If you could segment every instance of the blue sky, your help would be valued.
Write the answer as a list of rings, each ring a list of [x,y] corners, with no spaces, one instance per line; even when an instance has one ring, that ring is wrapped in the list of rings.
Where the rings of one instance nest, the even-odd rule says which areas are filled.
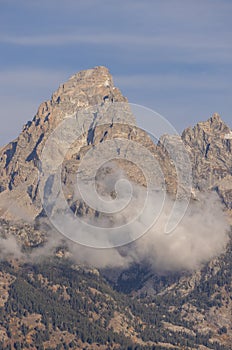
[[[0,0],[0,81],[1,131],[0,146],[16,137],[26,121],[32,119],[41,101],[49,99],[53,91],[70,76],[79,70],[101,65],[107,66],[114,78],[115,83],[128,98],[130,102],[140,104],[155,110],[171,122],[179,132],[186,127],[194,124],[198,121],[207,119],[213,112],[218,112],[227,123],[232,127],[232,1],[228,0],[77,0],[19,0]]]

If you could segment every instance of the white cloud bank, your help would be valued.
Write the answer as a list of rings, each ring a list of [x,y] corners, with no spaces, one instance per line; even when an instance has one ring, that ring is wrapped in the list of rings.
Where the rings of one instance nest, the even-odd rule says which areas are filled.
[[[54,254],[55,248],[59,246],[67,246],[72,258],[77,263],[84,264],[100,268],[126,268],[135,263],[141,263],[145,261],[150,265],[153,270],[160,272],[176,271],[195,270],[214,257],[219,255],[224,251],[229,239],[228,233],[229,227],[221,202],[216,194],[212,193],[207,195],[201,195],[199,201],[195,201],[191,203],[183,219],[172,234],[164,234],[164,228],[170,214],[170,206],[173,202],[169,200],[155,225],[139,239],[123,247],[108,249],[98,249],[86,247],[69,240],[56,231],[52,230],[50,231],[48,240],[45,246],[35,249],[27,259],[34,261]],[[10,237],[8,240],[0,239],[0,245],[1,257],[5,258],[11,255],[18,257],[22,256],[14,238]],[[88,232],[83,232],[83,234],[88,234]]]

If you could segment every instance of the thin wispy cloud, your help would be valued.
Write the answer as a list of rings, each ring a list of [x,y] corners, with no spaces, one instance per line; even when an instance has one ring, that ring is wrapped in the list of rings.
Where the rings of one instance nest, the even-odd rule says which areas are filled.
[[[183,89],[192,90],[217,91],[229,89],[231,85],[229,81],[225,81],[221,76],[217,74],[213,76],[209,73],[203,73],[191,74],[187,73],[171,74],[163,73],[165,74],[155,74],[121,75],[115,76],[114,80],[118,86],[121,86],[121,88],[134,89],[139,89],[143,88],[155,90]]]
[[[200,36],[192,35],[194,36],[184,35],[183,33],[174,33],[174,35],[156,35],[150,36],[145,34],[143,35],[133,35],[121,33],[116,34],[112,33],[105,34],[105,33],[92,34],[80,33],[67,33],[65,34],[62,33],[58,34],[34,35],[23,36],[25,35],[0,35],[0,42],[9,44],[27,46],[45,46],[49,45],[56,46],[83,43],[88,44],[117,45],[121,46],[131,44],[141,47],[155,45],[162,47],[168,46],[169,47],[193,49],[205,49],[203,50],[211,49],[215,50],[220,49],[228,49],[228,45],[225,41],[221,41],[221,38],[209,38],[206,36],[198,35]],[[178,37],[175,35],[178,34]]]
[[[63,70],[55,70],[31,68],[22,67],[17,69],[11,70],[0,71],[1,81],[1,85],[4,86],[4,91],[2,91],[0,86],[0,90],[2,94],[5,92],[7,87],[11,88],[11,92],[14,88],[19,88],[21,89],[30,87],[33,88],[46,88],[50,85],[49,89],[56,89],[58,85],[62,83],[62,81],[68,79],[70,74],[69,74]]]
[[[22,47],[37,48],[35,47],[48,48],[58,48],[68,50],[73,49],[73,46],[77,45],[76,49],[82,45],[89,46],[89,50],[97,49],[98,50],[103,50],[107,48],[115,52],[117,58],[117,48],[125,50],[124,55],[124,59],[128,61],[132,60],[132,53],[134,62],[140,61],[149,62],[162,62],[203,63],[230,64],[232,59],[232,44],[230,47],[225,37],[222,41],[220,37],[209,38],[203,35],[194,35],[190,36],[183,33],[177,33],[165,35],[135,35],[119,33],[103,33],[91,34],[83,33],[79,34],[69,33],[64,34],[56,34],[19,36],[11,35],[0,35],[0,43]],[[128,47],[131,50],[128,52]]]

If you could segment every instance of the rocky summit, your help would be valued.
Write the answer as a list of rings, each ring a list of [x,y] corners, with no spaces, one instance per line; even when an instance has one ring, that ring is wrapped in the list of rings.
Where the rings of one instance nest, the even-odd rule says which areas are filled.
[[[0,349],[142,349],[205,349],[226,350],[232,349],[232,274],[231,234],[232,192],[232,131],[215,112],[209,119],[183,131],[182,135],[163,135],[155,143],[150,135],[136,125],[136,119],[126,98],[114,84],[108,69],[100,66],[77,73],[59,87],[49,100],[41,104],[34,118],[25,125],[18,137],[0,150],[0,292]],[[141,198],[151,186],[154,195],[158,198],[165,190],[171,203],[177,198],[181,204],[187,198],[190,204],[187,214],[187,224],[181,225],[179,241],[177,236],[162,236],[155,231],[151,234],[126,246],[110,250],[92,249],[76,245],[58,234],[47,219],[47,215],[60,215],[63,208],[58,206],[61,194],[74,216],[91,223],[99,219],[104,228],[110,229],[114,224],[112,213],[104,213],[91,206],[92,194],[95,190],[110,203],[117,199],[118,193],[127,194],[123,187],[117,191],[115,184],[122,176],[134,186],[136,195],[134,207],[139,208]],[[82,177],[88,195],[89,203],[77,193],[76,184],[77,175]],[[118,220],[121,225],[130,217],[130,210]],[[148,152],[157,165],[153,168]],[[90,187],[94,178],[95,188]],[[208,197],[208,202],[203,201],[204,196]],[[157,256],[152,260],[151,253]]]
[[[45,143],[49,136],[62,121],[67,117],[80,110],[93,106],[109,102],[126,102],[126,98],[122,96],[121,92],[113,84],[112,78],[107,68],[103,67],[96,67],[73,75],[67,82],[61,85],[48,101],[42,103],[32,121],[29,121],[24,127],[18,138],[1,149],[0,158],[0,166],[1,182],[0,187],[1,195],[2,211],[7,211],[6,215],[12,216],[17,216],[17,211],[15,207],[18,199],[20,198],[20,209],[21,215],[33,218],[38,214],[41,209],[37,196],[38,184],[38,161]]]
[[[147,134],[136,126],[136,122],[127,105],[127,99],[123,97],[118,88],[114,87],[112,78],[105,66],[96,68],[81,72],[73,76],[55,92],[50,100],[41,104],[35,117],[25,125],[18,138],[1,149],[0,160],[0,167],[1,179],[0,188],[1,216],[8,219],[24,217],[32,220],[41,213],[42,207],[38,191],[38,177],[41,155],[44,147],[49,137],[59,125],[72,115],[77,114],[78,127],[84,131],[68,151],[63,162],[63,176],[68,184],[72,179],[72,174],[76,174],[80,161],[89,149],[105,141],[118,138],[118,137],[133,141],[148,149],[157,159],[165,175],[165,179],[168,190],[174,194],[177,190],[175,168],[171,162],[167,153],[161,144],[155,145]],[[145,186],[143,177],[137,167],[122,161],[117,165],[124,169],[129,177],[134,181]],[[54,155],[57,150],[54,147],[50,162],[54,162]],[[73,189],[68,188],[69,196],[73,197]],[[80,112],[88,110],[88,121],[85,113]],[[81,203],[75,203],[75,207],[84,205]],[[53,141],[61,144],[61,139]],[[169,143],[167,135],[164,142]],[[144,156],[137,154],[143,160]],[[163,179],[159,179],[159,186]],[[114,105],[118,106],[112,111]],[[121,103],[123,110],[119,107]],[[64,172],[69,173],[67,177]],[[108,113],[114,114],[111,117]],[[104,125],[101,124],[104,118]],[[16,204],[20,203],[20,207]]]

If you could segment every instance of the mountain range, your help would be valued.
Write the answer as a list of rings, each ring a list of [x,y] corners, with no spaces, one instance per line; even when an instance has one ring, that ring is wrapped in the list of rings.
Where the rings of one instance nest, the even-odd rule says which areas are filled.
[[[42,103],[33,119],[26,124],[16,139],[0,149],[0,210],[1,232],[0,249],[2,258],[0,262],[0,349],[178,349],[232,349],[232,285],[231,270],[232,176],[232,131],[216,112],[208,119],[184,130],[181,136],[166,134],[156,139],[137,125],[136,118],[128,101],[114,85],[112,77],[106,67],[96,67],[76,74],[54,92],[50,100]],[[93,178],[98,194],[107,201],[107,207],[121,194],[126,197],[128,189],[116,190],[115,183],[122,178],[130,182],[135,191],[133,210],[142,211],[141,200],[151,186],[151,204],[145,216],[147,222],[156,210],[156,203],[165,190],[167,202],[156,227],[145,232],[146,223],[142,221],[143,237],[137,239],[136,223],[129,232],[127,242],[124,231],[114,240],[107,241],[111,249],[93,249],[94,244],[84,248],[80,243],[90,242],[88,230],[82,231],[80,221],[108,232],[117,226],[123,227],[133,213],[129,205],[124,214],[119,213],[115,220],[114,211],[106,212],[100,208],[105,204],[98,200],[96,207],[92,206]],[[160,234],[176,199],[178,204],[187,201],[186,214],[172,235]],[[80,175],[89,203],[77,192],[76,179]],[[72,222],[68,215],[72,215],[72,220],[79,220],[74,233],[68,224]],[[63,201],[68,205],[64,217]],[[125,238],[127,245],[116,244]],[[54,222],[62,227],[61,234]],[[156,166],[151,166],[151,158]]]

